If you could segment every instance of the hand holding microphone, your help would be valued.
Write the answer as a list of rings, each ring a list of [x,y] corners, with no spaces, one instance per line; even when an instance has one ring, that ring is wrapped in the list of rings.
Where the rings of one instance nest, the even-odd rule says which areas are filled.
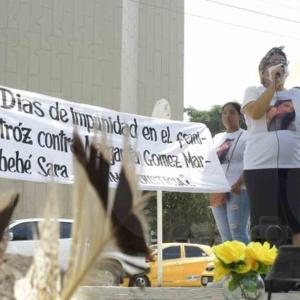
[[[274,66],[271,66],[268,70],[268,79],[272,82],[274,82],[279,85],[277,86],[282,86],[284,83],[288,75],[288,71],[287,66],[281,63]]]

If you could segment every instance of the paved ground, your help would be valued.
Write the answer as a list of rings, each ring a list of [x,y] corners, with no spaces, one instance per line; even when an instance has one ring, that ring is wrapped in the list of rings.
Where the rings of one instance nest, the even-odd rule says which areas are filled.
[[[98,299],[113,300],[169,300],[177,300],[182,299],[195,300],[193,299],[202,300],[224,300],[221,289],[217,288],[146,288],[142,290],[137,288],[113,287],[82,287],[74,300],[94,300]],[[300,300],[300,292],[291,292],[287,293],[273,293],[271,300]],[[267,296],[266,294],[264,300],[267,300]]]

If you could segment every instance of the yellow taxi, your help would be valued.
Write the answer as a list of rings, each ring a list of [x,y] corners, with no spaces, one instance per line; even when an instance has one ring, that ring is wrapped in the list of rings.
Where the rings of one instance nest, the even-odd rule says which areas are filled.
[[[214,260],[214,255],[210,246],[200,244],[182,243],[162,243],[163,252],[162,250],[163,262],[163,286],[175,287],[180,286],[184,286],[188,287],[195,286],[201,286],[201,276],[208,264]],[[150,270],[150,272],[146,274],[139,274],[132,277],[124,279],[123,286],[137,286],[141,287],[148,286],[157,286],[157,244],[150,247],[152,251],[151,257],[148,259]]]

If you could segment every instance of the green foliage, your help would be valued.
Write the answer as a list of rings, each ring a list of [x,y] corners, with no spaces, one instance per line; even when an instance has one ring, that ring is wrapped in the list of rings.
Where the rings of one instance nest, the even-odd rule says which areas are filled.
[[[221,112],[222,106],[218,105],[214,105],[209,111],[204,111],[196,110],[195,108],[191,107],[185,108],[185,110],[184,110],[187,114],[188,115],[191,122],[195,122],[204,123],[210,130],[213,137],[216,133],[217,133],[223,130],[224,126],[223,128],[221,117]]]
[[[232,291],[236,289],[237,288],[238,288],[240,280],[241,280],[242,276],[239,274],[235,274],[231,277],[233,278],[229,281],[228,286],[229,290]]]
[[[171,241],[172,239],[172,234],[175,227],[182,226],[189,228],[193,223],[197,223],[208,222],[212,225],[212,233],[214,230],[214,223],[210,208],[209,207],[209,202],[207,194],[191,193],[186,193],[164,192],[163,195],[163,232],[164,242]],[[149,201],[145,209],[148,216],[150,228],[156,232],[157,219],[156,202],[156,197],[152,197]]]
[[[233,292],[232,297],[232,298],[236,299],[240,299],[255,300],[262,299],[262,295],[264,292],[264,288],[261,284],[260,280],[255,272],[250,272],[246,274],[231,274],[227,287],[229,291]]]
[[[257,271],[259,274],[266,275],[270,270],[270,265],[266,265],[260,262],[258,262],[258,267]]]
[[[221,113],[222,111],[222,106],[220,105],[213,105],[209,111],[204,111],[196,110],[195,108],[191,107],[185,108],[184,110],[187,114],[189,117],[189,121],[192,122],[197,122],[205,124],[210,130],[212,136],[224,130],[224,127],[222,123]],[[241,122],[240,124],[241,128],[245,129],[247,128],[243,117],[242,116]]]

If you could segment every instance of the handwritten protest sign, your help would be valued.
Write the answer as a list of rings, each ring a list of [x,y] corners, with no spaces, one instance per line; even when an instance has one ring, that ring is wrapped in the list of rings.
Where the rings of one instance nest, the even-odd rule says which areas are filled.
[[[130,155],[136,169],[140,189],[151,190],[161,189],[167,191],[209,192],[228,191],[229,187],[213,147],[210,132],[204,124],[164,120],[118,112],[94,106],[66,101],[61,99],[35,93],[0,86],[0,176],[6,178],[44,182],[48,181],[52,178],[59,183],[73,183],[72,149],[73,131],[76,127],[86,147],[91,143],[95,131],[106,133],[109,143],[109,149],[111,156],[110,182],[112,186],[117,184],[123,156],[124,135],[127,127],[129,133]]]

